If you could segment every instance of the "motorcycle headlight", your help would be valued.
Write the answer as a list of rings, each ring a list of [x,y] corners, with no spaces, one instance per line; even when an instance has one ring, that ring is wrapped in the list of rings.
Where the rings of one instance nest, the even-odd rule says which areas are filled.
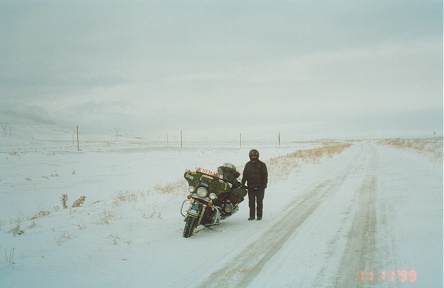
[[[195,191],[195,187],[193,186],[189,186],[188,189],[190,193],[196,192]]]
[[[196,192],[197,194],[200,198],[204,198],[208,195],[208,191],[207,189],[203,187],[199,187]]]
[[[209,195],[210,199],[212,199],[213,200],[217,198],[217,197],[215,193],[210,193]]]

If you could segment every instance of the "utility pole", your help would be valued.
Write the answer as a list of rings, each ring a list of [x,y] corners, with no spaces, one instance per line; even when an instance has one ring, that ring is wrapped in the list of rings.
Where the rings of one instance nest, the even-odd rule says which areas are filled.
[[[77,139],[77,145],[78,151],[80,151],[79,140],[79,131],[78,124],[76,129]]]

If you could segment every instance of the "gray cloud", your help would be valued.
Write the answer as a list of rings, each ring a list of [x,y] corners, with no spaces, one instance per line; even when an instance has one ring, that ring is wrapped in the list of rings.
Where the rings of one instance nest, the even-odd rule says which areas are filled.
[[[412,117],[426,130],[432,125],[442,130],[442,1],[438,1],[343,1],[230,1],[216,2],[194,1],[137,1],[124,3],[119,1],[33,2],[24,1],[4,2],[0,4],[0,102],[13,106],[37,107],[51,115],[51,121],[91,122],[109,124],[114,121],[123,125],[174,128],[185,125],[190,126],[198,119],[205,119],[202,125],[213,127],[222,123],[231,127],[249,127],[290,126],[305,131],[305,127],[323,122],[335,123],[345,131],[361,129],[350,124],[361,119],[384,119],[386,125],[375,125],[375,130],[397,124],[391,131],[408,130],[412,116],[428,112],[441,117]],[[328,129],[323,131],[320,124],[317,134],[327,133]]]

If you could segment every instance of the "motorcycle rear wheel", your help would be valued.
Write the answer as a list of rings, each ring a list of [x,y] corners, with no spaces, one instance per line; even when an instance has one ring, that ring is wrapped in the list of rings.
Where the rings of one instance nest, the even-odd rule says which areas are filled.
[[[186,220],[185,227],[184,226],[183,236],[184,238],[188,238],[192,236],[194,230],[197,225],[196,226],[197,220],[197,218],[189,216]]]

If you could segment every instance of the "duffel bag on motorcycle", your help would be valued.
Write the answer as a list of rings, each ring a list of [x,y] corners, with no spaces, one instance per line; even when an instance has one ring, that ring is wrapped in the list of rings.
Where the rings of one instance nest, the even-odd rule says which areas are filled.
[[[232,203],[237,204],[243,201],[245,196],[247,195],[247,190],[241,187],[240,187],[238,188],[233,188],[230,192],[228,198]]]

